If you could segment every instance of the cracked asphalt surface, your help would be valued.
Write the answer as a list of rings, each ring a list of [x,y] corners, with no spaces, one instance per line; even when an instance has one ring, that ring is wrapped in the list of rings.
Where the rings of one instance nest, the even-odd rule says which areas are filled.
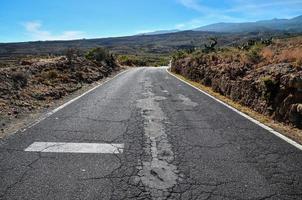
[[[64,108],[22,133],[18,133],[1,141],[0,148],[0,199],[144,199],[262,199],[302,199],[302,152],[279,138],[168,74],[164,68],[135,68],[124,73]],[[124,143],[123,154],[91,154],[28,152],[23,151],[34,142],[113,143]]]

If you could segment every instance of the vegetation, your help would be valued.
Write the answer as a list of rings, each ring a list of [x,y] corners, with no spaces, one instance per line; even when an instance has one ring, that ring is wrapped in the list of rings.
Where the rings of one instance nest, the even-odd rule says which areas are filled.
[[[170,58],[169,56],[158,56],[146,55],[142,56],[132,55],[121,55],[117,57],[118,61],[121,65],[130,66],[167,66],[169,62]]]
[[[273,44],[266,47],[262,49],[261,54],[263,57],[263,65],[278,63],[290,63],[295,66],[297,67],[301,67],[302,65],[302,36],[298,36],[300,37],[295,37],[283,39],[279,39],[273,40]]]
[[[276,120],[290,124],[302,129],[302,110],[300,109],[302,100],[301,92],[302,88],[302,36],[279,39],[268,39],[250,40],[244,43],[232,46],[211,48],[214,46],[209,45],[201,49],[196,48],[193,52],[183,51],[178,51],[173,56],[172,67],[172,71],[181,75],[189,79],[210,87],[216,92],[257,111],[258,112],[270,116]]]
[[[218,43],[216,38],[212,37],[208,39],[210,40],[210,44],[205,44],[204,47],[203,52],[206,53],[212,52],[215,51],[215,47]]]
[[[72,62],[80,53],[81,52],[77,49],[73,48],[69,48],[65,51],[65,55],[69,64],[72,64]]]
[[[13,81],[13,86],[16,88],[20,87],[22,88],[26,86],[28,82],[28,80],[27,75],[23,72],[16,72],[14,73],[13,73],[11,77]]]
[[[86,59],[91,60],[97,63],[101,63],[104,62],[108,64],[109,64],[113,63],[115,59],[113,55],[106,49],[99,47],[93,49],[88,51],[85,55]]]
[[[120,55],[122,56],[118,56],[118,61],[121,65],[128,66],[146,66],[147,64],[145,60],[141,58],[137,57],[139,56],[129,55]]]
[[[247,62],[252,64],[256,64],[260,62],[261,62],[262,58],[261,52],[263,48],[263,45],[258,43],[255,43],[245,54],[247,58]]]
[[[250,40],[245,43],[240,44],[231,46],[215,47],[213,42],[213,46],[207,45],[203,48],[197,48],[193,51],[189,51],[181,50],[174,52],[173,57],[172,55],[173,60],[181,59],[186,57],[197,58],[199,62],[208,64],[209,65],[216,65],[221,64],[234,63],[242,65],[252,65],[255,67],[259,67],[271,64],[282,63],[289,63],[297,67],[302,67],[302,36],[297,36],[284,39],[269,39],[265,40],[261,39],[257,40]]]
[[[1,62],[0,66],[9,66],[13,62],[12,66],[19,63],[20,59],[27,58],[31,56],[35,57],[40,56],[50,57],[64,55],[68,58],[69,62],[71,62],[75,54],[73,51],[76,48],[80,53],[90,51],[89,49],[101,47],[108,49],[110,53],[116,56],[130,56],[130,58],[121,58],[122,61],[126,60],[126,62],[135,63],[144,64],[148,66],[153,65],[159,66],[168,64],[171,54],[176,51],[184,51],[188,54],[197,49],[205,51],[209,53],[222,47],[236,45],[244,43],[250,40],[256,40],[261,38],[280,37],[284,37],[288,33],[278,32],[261,32],[256,34],[247,32],[245,33],[220,33],[191,31],[183,31],[185,32],[172,33],[160,35],[142,35],[114,38],[91,39],[68,41],[43,41],[35,42],[13,43],[4,43],[0,44],[0,58]],[[66,48],[70,49],[66,52]]]
[[[263,93],[263,97],[268,101],[272,101],[277,93],[279,91],[277,91],[279,87],[279,85],[278,81],[274,80],[272,76],[265,76],[261,78],[261,80],[263,84],[264,88]]]
[[[51,71],[44,72],[43,71],[42,76],[44,79],[51,80],[56,79],[58,76],[58,72],[55,70],[49,70]],[[69,61],[68,62],[69,64]]]
[[[116,70],[120,69],[111,53],[105,49],[97,48],[90,51],[86,54],[87,60],[84,56],[79,57],[77,53],[74,49],[67,49],[65,56],[60,56],[56,57],[52,56],[38,57],[28,57],[23,59],[12,67],[6,67],[0,68],[0,111],[2,114],[0,120],[3,120],[7,122],[1,127],[6,128],[10,124],[12,119],[18,119],[28,115],[27,114],[38,111],[43,108],[48,108],[54,101],[80,89],[86,85],[92,83],[110,75]]]

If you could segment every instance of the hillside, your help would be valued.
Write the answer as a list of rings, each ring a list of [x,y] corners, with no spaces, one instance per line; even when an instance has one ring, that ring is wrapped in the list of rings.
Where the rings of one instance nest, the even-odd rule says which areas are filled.
[[[137,62],[147,65],[167,65],[170,58],[171,53],[178,50],[200,48],[204,46],[208,41],[210,37],[214,37],[218,39],[218,46],[224,46],[238,44],[245,42],[251,39],[256,39],[274,37],[283,37],[288,35],[288,33],[275,31],[276,32],[250,32],[234,34],[226,33],[205,32],[189,31],[185,31],[181,32],[156,35],[138,35],[134,36],[110,38],[90,39],[63,41],[41,41],[33,42],[11,43],[0,43],[0,66],[7,66],[7,63],[13,62],[13,65],[19,62],[22,57],[35,56],[61,55],[65,53],[66,49],[71,48],[76,48],[83,53],[92,48],[101,46],[106,48],[116,55],[126,55],[135,56],[137,60],[141,60],[144,62]]]
[[[118,54],[142,54],[146,53],[163,54],[171,53],[171,51],[176,50],[202,46],[206,43],[210,37],[215,37],[219,39],[219,46],[228,45],[234,43],[239,43],[248,39],[275,36],[281,36],[287,34],[282,32],[270,32],[248,33],[232,34],[222,33],[206,32],[184,31],[183,32],[155,35],[145,35],[111,38],[89,39],[65,41],[42,41],[32,42],[10,43],[0,43],[0,57],[26,55],[35,55],[58,54],[63,53],[66,49],[71,47],[80,49],[81,50],[87,50],[94,47],[103,46]]]
[[[12,122],[25,120],[30,117],[31,114],[41,111],[50,107],[64,98],[64,97],[69,96],[77,91],[84,89],[91,84],[107,77],[111,74],[121,69],[114,59],[112,59],[111,55],[103,53],[105,51],[93,52],[104,57],[102,60],[96,59],[93,57],[81,57],[73,56],[71,59],[63,56],[46,59],[40,59],[36,58],[28,60],[21,65],[17,65],[13,67],[4,68],[0,68],[0,138],[2,137],[6,129],[9,128]]]
[[[294,18],[288,19],[277,19],[277,18],[269,20],[263,20],[254,22],[232,23],[227,23],[223,22],[211,24],[193,29],[190,30],[194,31],[217,32],[231,33],[235,33],[256,32],[270,32],[274,31],[295,32],[302,32],[302,15]],[[153,35],[169,33],[181,32],[181,30],[173,29],[175,30],[163,30],[145,33],[140,35]]]
[[[270,41],[261,41],[238,48],[229,47],[217,49],[212,49],[207,52],[203,51],[197,51],[190,53],[180,52],[174,56],[172,64],[172,71],[185,77],[209,87],[214,91],[257,112],[265,115],[280,122],[291,124],[302,129],[302,94],[302,36],[285,39],[277,39]]]

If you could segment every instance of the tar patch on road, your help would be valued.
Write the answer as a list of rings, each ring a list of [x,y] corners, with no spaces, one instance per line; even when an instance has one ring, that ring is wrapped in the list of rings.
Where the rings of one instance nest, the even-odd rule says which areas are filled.
[[[171,163],[174,159],[174,154],[172,150],[171,144],[169,143],[163,122],[168,121],[159,105],[159,101],[165,100],[166,98],[161,96],[157,96],[152,92],[152,88],[151,81],[147,80],[144,84],[145,89],[144,98],[137,101],[137,106],[141,109],[142,115],[144,119],[144,131],[146,143],[144,150],[150,157],[147,159],[142,161],[143,165],[138,168],[139,169],[138,178],[143,184],[150,193],[153,199],[166,199],[170,194],[169,190],[175,185],[177,184],[178,174],[177,167]]]

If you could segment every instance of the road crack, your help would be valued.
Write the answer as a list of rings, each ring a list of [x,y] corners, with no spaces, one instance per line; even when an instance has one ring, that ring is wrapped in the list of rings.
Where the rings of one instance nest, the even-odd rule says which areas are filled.
[[[150,81],[146,81],[144,87],[145,85],[145,98],[141,99],[137,101],[137,107],[141,109],[141,114],[144,119],[144,131],[146,142],[145,152],[150,156],[150,160],[142,160],[142,166],[138,167],[139,171],[138,176],[139,181],[141,181],[148,191],[153,199],[167,199],[170,195],[170,189],[177,184],[178,179],[179,179],[177,167],[171,163],[174,159],[174,154],[172,150],[172,147],[168,140],[167,135],[165,131],[164,123],[167,119],[159,105],[159,102],[164,100],[167,98],[160,96],[156,96],[152,91],[152,86]]]

